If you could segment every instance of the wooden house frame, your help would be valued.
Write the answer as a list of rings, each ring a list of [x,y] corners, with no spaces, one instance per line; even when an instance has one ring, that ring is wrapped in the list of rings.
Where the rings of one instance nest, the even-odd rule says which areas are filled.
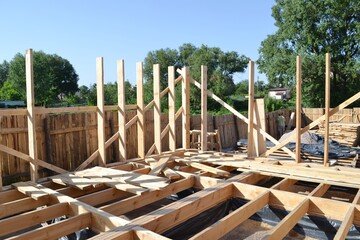
[[[285,237],[305,215],[337,220],[342,222],[334,235],[334,239],[344,239],[352,225],[360,226],[360,175],[358,169],[342,167],[329,167],[327,150],[322,165],[302,162],[300,156],[300,135],[325,120],[325,141],[328,141],[328,118],[358,99],[360,92],[333,109],[329,110],[330,55],[326,54],[326,109],[324,115],[301,129],[301,58],[297,56],[297,89],[296,134],[280,143],[266,132],[261,123],[261,103],[255,102],[253,89],[254,75],[254,62],[249,62],[249,113],[248,119],[207,89],[207,70],[205,65],[201,69],[201,83],[192,79],[188,67],[175,71],[174,67],[168,67],[168,78],[169,86],[163,90],[160,89],[160,65],[154,65],[154,100],[145,106],[143,100],[143,63],[137,63],[137,105],[126,105],[124,87],[124,60],[117,61],[118,83],[118,104],[115,108],[104,106],[104,71],[102,58],[96,59],[97,90],[98,149],[72,173],[37,158],[34,116],[42,111],[55,111],[51,109],[38,109],[34,107],[34,100],[32,60],[32,49],[26,52],[27,110],[9,110],[0,114],[26,114],[28,119],[29,155],[0,144],[0,151],[14,155],[30,163],[31,181],[16,183],[0,192],[0,238],[23,239],[52,239],[67,235],[83,229],[88,229],[95,234],[91,239],[170,239],[163,234],[170,229],[229,199],[236,198],[247,200],[245,204],[208,227],[204,227],[194,234],[190,239],[218,239],[240,225],[258,211],[266,206],[286,210],[287,214],[272,228],[266,232],[265,237],[269,239],[279,239]],[[190,110],[189,91],[191,82],[201,89],[202,119],[207,119],[207,96],[211,97],[248,124],[248,155],[237,155],[208,151],[206,138],[207,128],[206,121],[202,121],[201,132],[202,150],[190,149]],[[149,151],[145,152],[144,141],[144,112],[154,107],[154,143]],[[126,128],[137,123],[138,159],[126,159]],[[108,110],[117,110],[119,118],[119,131],[107,140],[104,136],[104,113]],[[104,150],[115,141],[119,141],[120,162],[108,164]],[[161,98],[167,94],[169,101],[169,123],[163,130],[160,125]],[[191,188],[199,191],[160,207],[156,203],[173,194],[178,193]],[[176,149],[175,138],[175,120],[181,116],[182,120],[182,149]],[[182,82],[182,107],[176,111],[175,106],[175,85]],[[38,179],[37,172],[38,167],[47,168],[59,174],[46,179]],[[271,154],[282,148],[294,161],[282,161],[272,158]],[[129,121],[125,122],[125,110],[137,108],[137,115]],[[161,141],[169,131],[169,152],[164,152],[161,148]],[[268,150],[261,145],[260,134],[276,145]],[[295,153],[284,146],[293,138],[298,139]],[[40,224],[65,215],[64,220],[51,224]],[[142,215],[140,209],[146,206],[156,207]],[[349,191],[344,195],[338,196],[337,186]],[[309,183],[305,191],[299,191],[299,183]],[[89,164],[98,159],[98,167],[86,169]],[[129,219],[122,217],[131,212],[137,216]],[[85,107],[82,111],[94,110],[94,107]],[[78,111],[80,108],[70,108],[66,111]],[[175,72],[180,73],[179,77],[175,79]]]

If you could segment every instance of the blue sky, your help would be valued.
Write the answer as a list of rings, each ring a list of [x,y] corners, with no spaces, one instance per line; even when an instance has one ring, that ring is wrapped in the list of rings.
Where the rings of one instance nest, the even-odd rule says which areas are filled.
[[[258,51],[261,41],[276,31],[271,13],[271,8],[274,4],[274,0],[256,0],[248,1],[230,0],[218,1],[190,0],[176,1],[154,0],[107,0],[99,1],[71,0],[54,1],[44,0],[2,0],[0,4],[0,63],[4,60],[10,61],[17,52],[25,53],[26,49],[31,48],[37,51],[41,50],[50,54],[55,53],[70,61],[79,75],[79,84],[88,86],[96,82],[95,65],[95,57],[104,57],[105,69],[105,82],[116,82],[116,60],[125,59],[125,78],[135,84],[135,70],[136,62],[143,61],[148,52],[162,48],[171,48],[176,49],[184,43],[191,43],[198,47],[204,44],[210,47],[219,47],[224,51],[236,51],[249,57],[253,60],[258,59]],[[235,81],[247,79],[248,72],[235,75]],[[259,76],[260,80],[266,80],[264,75],[256,74],[255,79]]]

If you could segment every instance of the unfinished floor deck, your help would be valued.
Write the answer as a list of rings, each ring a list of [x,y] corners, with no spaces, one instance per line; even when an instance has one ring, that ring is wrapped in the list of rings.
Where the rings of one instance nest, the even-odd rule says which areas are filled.
[[[170,230],[178,228],[187,234],[180,238],[201,239],[219,239],[238,226],[238,232],[242,231],[241,224],[262,209],[268,207],[286,211],[275,226],[263,233],[267,239],[280,239],[286,237],[294,226],[304,217],[318,217],[340,222],[339,227],[332,232],[334,239],[344,239],[348,234],[349,229],[360,226],[360,173],[358,169],[343,167],[326,167],[311,163],[297,164],[293,162],[273,160],[269,158],[264,160],[248,160],[245,156],[212,152],[201,153],[194,150],[152,156],[140,162],[131,162],[116,165],[111,168],[95,167],[80,171],[53,176],[41,183],[23,182],[13,184],[12,189],[0,192],[0,238],[23,239],[54,239],[81,231],[89,239],[179,239],[180,234]],[[208,218],[195,220],[200,214],[235,198],[244,204],[212,221]],[[182,224],[190,220],[190,225]],[[252,229],[254,233],[258,230]]]

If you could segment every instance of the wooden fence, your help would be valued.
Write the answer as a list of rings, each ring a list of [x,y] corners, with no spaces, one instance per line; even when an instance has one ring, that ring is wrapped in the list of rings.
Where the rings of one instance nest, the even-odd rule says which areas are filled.
[[[76,113],[68,113],[56,114],[48,113],[36,115],[36,133],[38,154],[38,158],[52,164],[67,170],[73,170],[98,149],[97,126],[97,116],[95,112],[80,112]],[[25,115],[9,115],[5,116],[0,116],[0,143],[14,149],[24,153],[28,153],[27,119]],[[208,131],[211,132],[218,128],[223,148],[235,148],[238,140],[247,138],[247,124],[231,114],[216,116],[208,115]],[[5,181],[10,176],[23,176],[27,177],[29,172],[29,163],[4,152],[0,152],[0,160],[2,160],[1,170]],[[284,116],[287,124],[290,119],[291,111],[286,109],[268,113],[266,113],[266,131],[272,136],[278,139],[277,124],[277,117],[281,112]],[[331,118],[331,121],[360,123],[360,108],[342,110]],[[145,130],[146,134],[145,143],[145,152],[147,152],[154,142],[154,115],[152,110],[146,112],[145,121]],[[137,157],[137,130],[136,123],[127,130],[127,159],[129,159]],[[118,129],[118,115],[116,111],[107,111],[105,116],[106,122],[105,133],[106,139],[110,138]],[[106,151],[108,162],[114,162],[119,161],[118,141],[115,141]],[[324,109],[315,109],[303,108],[305,118],[309,121],[311,121],[319,117],[324,113]],[[176,122],[176,147],[181,149],[182,145],[181,117]],[[201,119],[200,115],[193,115],[191,118],[191,129],[201,129]],[[162,139],[162,150],[165,151],[169,150],[168,134]],[[161,116],[161,124],[163,130],[168,122],[168,114],[163,113]],[[136,111],[127,111],[126,116],[127,122],[136,115]],[[40,176],[46,176],[49,172],[41,169]],[[294,121],[290,129],[295,127]],[[94,166],[96,161],[89,165]]]

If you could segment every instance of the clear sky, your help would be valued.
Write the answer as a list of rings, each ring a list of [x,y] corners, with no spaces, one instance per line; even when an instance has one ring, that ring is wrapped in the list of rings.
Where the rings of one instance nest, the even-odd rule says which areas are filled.
[[[266,36],[275,32],[274,20],[271,15],[271,8],[274,4],[274,0],[253,0],[249,1],[233,0],[214,1],[196,0],[171,1],[159,0],[87,0],[52,0],[0,0],[0,63],[4,60],[10,61],[17,52],[25,53],[26,49],[31,48],[36,51],[41,50],[50,54],[57,54],[71,62],[79,76],[79,84],[88,86],[96,82],[95,65],[95,57],[104,57],[105,69],[105,82],[116,82],[116,60],[125,59],[125,78],[135,84],[135,70],[136,62],[143,61],[148,52],[162,48],[169,48],[176,49],[184,43],[191,43],[198,47],[204,44],[210,47],[219,47],[224,51],[236,51],[249,57],[253,60],[257,60],[260,43]],[[247,79],[248,73],[235,75],[235,81]],[[259,75],[260,80],[266,80],[264,75]],[[255,78],[259,77],[256,72]]]

